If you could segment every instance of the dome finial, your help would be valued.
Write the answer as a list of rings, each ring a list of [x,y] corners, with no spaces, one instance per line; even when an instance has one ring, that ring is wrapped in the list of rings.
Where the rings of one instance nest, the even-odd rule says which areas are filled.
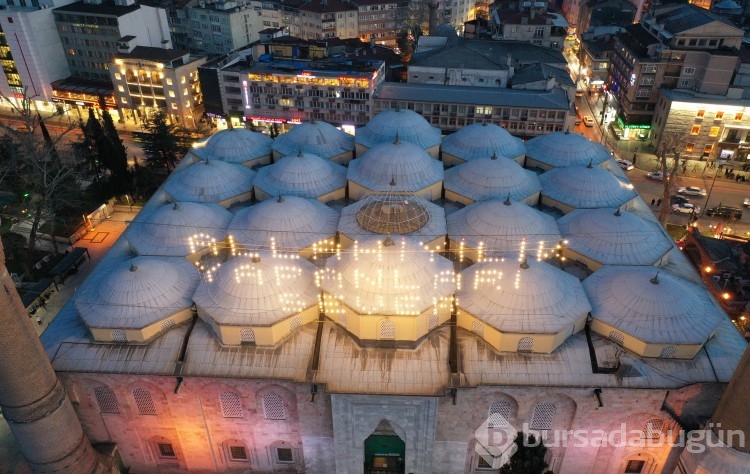
[[[173,210],[178,210],[179,208],[178,202],[174,202],[173,206]]]
[[[659,284],[659,282],[658,278],[659,272],[657,271],[655,275],[650,281],[653,284]]]
[[[309,123],[316,124],[316,118],[314,117],[312,117],[310,121],[311,122]]]
[[[527,257],[524,255],[523,259],[520,264],[520,268],[523,269],[528,269],[529,267]]]
[[[280,193],[278,196],[277,203],[283,203],[284,201],[284,199],[282,195]]]
[[[135,272],[137,269],[138,268],[133,261],[131,261],[130,270],[131,272]]]
[[[621,217],[621,211],[620,206],[618,206],[615,213],[614,214],[614,215],[619,217],[620,215]]]
[[[301,147],[299,147],[298,150],[298,155],[296,156],[300,157],[303,157],[303,153],[301,149]]]
[[[383,242],[383,246],[385,247],[389,247],[395,245],[391,238],[391,234],[389,233],[386,234],[386,238]]]
[[[483,120],[482,122],[482,126],[485,127],[487,126],[487,124],[486,120]]]
[[[389,184],[391,185],[389,186],[396,186],[397,183],[396,182],[395,175],[393,175],[391,180]]]
[[[397,129],[395,137],[394,144],[398,145],[400,143],[399,138],[399,132]]]
[[[592,169],[593,167],[593,162],[592,158],[589,162],[589,165],[588,163],[587,168]]]
[[[491,157],[491,160],[497,160],[498,158],[496,152],[497,151],[493,151],[493,153]]]
[[[566,135],[570,133],[570,132],[569,128],[566,128],[564,133],[566,134]]]
[[[504,202],[503,203],[504,205],[509,206],[511,205],[510,194],[510,192],[509,191]]]
[[[209,164],[209,160],[207,157],[204,161],[204,162],[207,166]]]

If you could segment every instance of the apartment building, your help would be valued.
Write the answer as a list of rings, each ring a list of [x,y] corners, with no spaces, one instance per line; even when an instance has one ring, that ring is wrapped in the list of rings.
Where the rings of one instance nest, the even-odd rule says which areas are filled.
[[[491,17],[495,28],[504,40],[524,41],[539,46],[561,49],[569,24],[561,14],[546,12],[546,8],[538,8],[532,7],[527,10],[509,9],[494,9]]]
[[[263,9],[263,2],[239,1],[229,1],[207,2],[201,0],[188,8],[192,35],[190,49],[207,55],[223,55],[260,39],[259,32],[268,27],[279,26],[281,21],[281,14],[277,9],[269,8]]]
[[[109,69],[114,87],[116,100],[122,115],[127,118],[137,117],[137,121],[143,120],[156,110],[165,110],[173,122],[191,127],[195,127],[196,113],[201,114],[202,97],[198,74],[198,67],[206,62],[205,56],[190,55],[190,51],[137,46],[130,51],[118,54],[114,59]]]
[[[401,2],[378,0],[357,0],[359,35],[360,40],[368,42],[373,39],[378,43],[393,47],[397,47],[397,35],[398,31],[404,23],[406,15],[406,8],[403,7]]]
[[[618,36],[615,43],[609,87],[617,101],[619,119],[615,123],[623,137],[628,138],[634,128],[640,134],[643,129],[650,128],[661,89],[679,89],[714,95],[726,95],[738,62],[738,52],[744,32],[723,19],[693,5],[679,5],[649,15],[638,24],[628,25],[625,33]]]

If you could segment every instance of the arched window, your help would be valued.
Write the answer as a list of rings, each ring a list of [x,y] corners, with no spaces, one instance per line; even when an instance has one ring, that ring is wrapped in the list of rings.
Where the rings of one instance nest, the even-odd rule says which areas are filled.
[[[120,413],[118,401],[113,391],[109,387],[103,386],[96,386],[93,390],[101,413],[111,413],[118,414]]]
[[[134,389],[132,393],[139,413],[141,415],[157,415],[156,409],[149,391],[145,389],[139,387]]]
[[[301,316],[294,316],[290,321],[290,332],[293,332],[298,329],[302,326],[302,321],[300,317]]]
[[[113,330],[111,334],[112,340],[118,342],[127,342],[128,340],[126,332],[122,330]]]
[[[283,399],[278,395],[271,393],[267,393],[262,396],[263,411],[266,419],[279,420],[287,419],[287,415]]]
[[[438,326],[438,317],[437,313],[434,312],[429,315],[428,320],[428,330],[430,330]]]
[[[163,321],[161,325],[161,329],[164,330],[166,330],[176,325],[173,319],[168,319],[164,321]]]
[[[481,337],[485,336],[484,335],[484,325],[482,322],[474,320],[473,322],[472,320],[472,331]]]
[[[674,346],[666,346],[661,350],[659,358],[674,358],[676,355],[676,350]]]
[[[243,410],[240,396],[233,392],[226,391],[220,394],[220,402],[222,414],[225,418],[243,418]]]
[[[663,422],[661,419],[655,418],[648,421],[644,427],[642,433],[642,437],[646,439],[658,439],[662,436]]]
[[[530,428],[536,430],[547,430],[552,429],[556,408],[552,403],[542,402],[534,407]]]
[[[240,329],[240,338],[241,342],[249,342],[254,343],[255,341],[255,337],[254,330],[251,328],[244,328]]]
[[[504,428],[510,426],[510,420],[511,406],[508,402],[502,401],[495,401],[490,406],[488,414],[488,422],[487,424],[488,428]]]
[[[381,339],[396,339],[396,325],[393,321],[389,320],[382,320],[379,325],[379,335]]]
[[[609,339],[616,343],[620,345],[624,345],[624,338],[623,334],[617,331],[611,331],[609,334]]]
[[[533,350],[533,338],[529,337],[524,337],[519,340],[517,348],[518,353],[519,352],[532,352]]]

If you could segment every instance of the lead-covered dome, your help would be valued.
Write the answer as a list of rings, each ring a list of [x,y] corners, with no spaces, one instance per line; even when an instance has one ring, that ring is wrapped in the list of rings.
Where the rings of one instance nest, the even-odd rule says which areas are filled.
[[[328,123],[315,120],[296,125],[289,131],[278,136],[273,142],[272,149],[282,156],[295,154],[299,151],[316,155],[328,160],[344,154],[351,155],[355,147],[353,136],[340,130]]]
[[[438,128],[431,126],[427,120],[419,114],[411,110],[401,109],[396,109],[381,112],[374,117],[364,126],[356,130],[355,142],[367,148],[372,148],[380,144],[391,143],[398,137],[400,140],[414,144],[423,149],[439,146],[441,142],[441,132]]]
[[[526,151],[523,140],[513,136],[500,126],[490,123],[475,123],[464,127],[444,138],[441,145],[442,155],[448,154],[454,157],[465,161],[469,161],[481,158],[487,158],[495,155],[499,157],[515,160],[524,157]]]
[[[338,222],[338,213],[319,201],[292,196],[281,196],[280,198],[270,199],[249,207],[238,210],[229,225],[227,232],[234,242],[244,247],[254,249],[270,248],[273,242],[277,250],[296,252],[306,248],[321,240],[335,236]]]
[[[593,142],[581,134],[559,131],[536,137],[525,143],[527,162],[527,166],[538,166],[545,169],[572,166],[584,166],[590,163],[595,167],[608,160],[611,156],[610,152],[601,144]]]
[[[196,236],[201,235],[200,241],[222,241],[226,236],[226,228],[232,218],[232,214],[217,204],[210,203],[176,202],[172,203],[168,202],[159,207],[151,208],[140,212],[125,232],[125,238],[130,244],[134,251],[140,255],[180,256],[184,257],[202,249],[196,247]]]
[[[496,198],[504,198],[509,196],[512,201],[523,201],[539,194],[542,188],[537,174],[532,171],[524,169],[514,161],[496,156],[488,158],[478,158],[445,171],[444,186],[447,193],[452,193],[472,201],[481,201]]]
[[[255,132],[242,128],[232,128],[219,131],[208,137],[195,143],[189,152],[202,160],[219,160],[230,163],[242,164],[262,159],[270,158],[272,152],[271,147],[274,142],[271,138],[261,133]]]
[[[614,208],[626,204],[638,195],[632,184],[624,180],[620,180],[611,173],[603,168],[590,166],[569,166],[571,167],[552,169],[539,176],[542,187],[542,202],[553,207],[557,207],[551,200],[574,209],[585,208]]]
[[[285,156],[275,163],[258,170],[254,183],[256,188],[256,197],[261,200],[265,198],[291,195],[315,199],[324,198],[331,195],[333,200],[345,195],[347,169],[340,165],[324,159],[314,154],[297,151],[293,155]]]
[[[654,265],[673,249],[673,245],[665,235],[658,222],[650,221],[629,212],[611,208],[583,209],[575,210],[560,218],[557,222],[563,238],[567,239],[566,249],[593,260],[600,265]]]
[[[88,281],[75,295],[74,304],[88,328],[140,329],[163,320],[189,308],[192,304],[192,296],[200,279],[200,274],[196,268],[183,258],[141,256],[125,260],[118,259],[106,260],[97,269],[102,278]]]
[[[255,172],[241,165],[215,160],[205,160],[196,162],[185,168],[174,171],[165,183],[163,189],[177,201],[208,202],[218,203],[245,195],[248,200],[252,192],[253,183]]]

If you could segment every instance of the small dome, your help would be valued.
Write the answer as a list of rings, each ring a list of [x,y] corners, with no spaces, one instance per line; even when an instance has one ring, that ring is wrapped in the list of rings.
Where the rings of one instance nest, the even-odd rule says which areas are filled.
[[[481,158],[488,158],[494,155],[504,158],[514,159],[525,154],[526,150],[522,140],[509,134],[506,130],[495,124],[489,123],[473,123],[445,137],[442,142],[441,151],[468,161]]]
[[[444,188],[474,201],[481,201],[496,198],[506,198],[510,193],[510,199],[514,201],[520,201],[540,192],[542,188],[537,174],[532,171],[524,169],[514,161],[508,159],[496,158],[479,158],[459,165],[445,171]]]
[[[85,323],[92,328],[140,329],[188,308],[192,305],[192,295],[200,279],[200,274],[196,268],[186,260],[182,258],[148,257],[137,257],[124,261],[119,259],[105,260],[97,269],[100,279],[90,280],[76,293],[74,303]]]
[[[270,196],[289,195],[316,199],[346,186],[346,168],[340,165],[324,159],[316,155],[299,151],[293,155],[285,156],[275,163],[258,170],[255,182],[256,187]]]
[[[191,237],[203,234],[202,240],[222,241],[226,236],[226,228],[232,217],[231,213],[217,204],[209,203],[177,202],[165,204],[159,207],[142,211],[128,227],[125,234],[125,238],[139,255],[186,256],[198,250],[191,241]]]
[[[497,200],[489,200],[472,204],[447,216],[448,235],[450,239],[456,242],[464,241],[467,247],[475,249],[482,245],[487,256],[503,256],[518,257],[524,242],[526,253],[535,252],[541,242],[546,249],[555,245],[562,239],[554,218],[522,203]]]
[[[208,137],[195,143],[189,152],[202,160],[219,160],[230,163],[242,164],[271,154],[271,146],[275,140],[261,133],[255,132],[242,128],[233,128],[219,131]]]
[[[567,247],[576,252],[594,260],[603,265],[654,265],[672,249],[673,245],[666,237],[658,222],[646,220],[629,212],[606,207],[606,209],[583,209],[575,210],[560,218],[557,222],[563,237],[568,240]]]
[[[252,188],[255,172],[241,165],[215,160],[197,162],[183,169],[174,171],[165,183],[163,189],[177,201],[210,202],[218,203],[227,199],[250,192]]]
[[[428,149],[441,143],[441,132],[438,128],[431,126],[425,118],[412,110],[396,109],[381,112],[371,119],[368,124],[356,130],[355,142],[368,148],[372,148],[379,144],[392,143],[398,135],[400,140],[414,144],[423,149]]]
[[[291,130],[278,136],[273,142],[272,149],[283,156],[297,154],[300,150],[304,153],[314,154],[327,160],[343,153],[351,153],[354,149],[354,137],[325,122],[315,120],[302,123],[294,126]]]
[[[583,285],[591,303],[593,317],[643,342],[654,344],[704,344],[725,316],[706,289],[663,271],[659,271],[653,267],[627,267],[605,266],[595,272],[584,281]]]
[[[292,196],[281,196],[281,198],[271,199],[237,211],[228,228],[227,232],[237,244],[250,248],[270,248],[272,237],[277,250],[295,252],[308,247],[317,242],[335,235],[338,222],[338,213],[319,201]]]
[[[432,158],[421,148],[414,144],[398,140],[393,143],[381,144],[369,150],[361,157],[354,160],[349,163],[347,178],[371,191],[393,191],[416,192],[442,181],[444,173],[442,163]]]
[[[473,265],[462,272],[462,287],[456,294],[459,307],[502,332],[521,333],[557,333],[585,319],[591,308],[579,279],[544,262],[529,259],[523,269],[516,258],[503,261],[484,262]]]
[[[330,257],[326,263],[326,268],[320,278],[320,286],[329,294],[360,314],[401,315],[415,315],[420,314],[438,301],[450,297],[455,290],[455,280],[453,276],[453,264],[444,257],[426,251],[411,239],[401,238],[396,241],[378,236],[359,242],[353,251],[342,252],[340,259]]]
[[[601,144],[593,142],[581,134],[560,131],[551,133],[533,138],[525,143],[526,157],[555,168],[571,166],[584,166],[590,163],[595,167],[608,160],[611,156],[610,152]]]
[[[624,204],[635,198],[638,194],[631,183],[617,179],[613,174],[603,168],[584,166],[571,166],[571,167],[552,169],[539,176],[542,187],[542,195],[575,208],[615,208]]]
[[[243,255],[232,258],[226,262],[212,275],[202,281],[195,292],[194,299],[197,307],[209,318],[221,325],[260,326],[270,325],[291,315],[296,314],[318,303],[319,291],[315,284],[315,266],[303,258],[275,258],[265,252],[255,256]]]

